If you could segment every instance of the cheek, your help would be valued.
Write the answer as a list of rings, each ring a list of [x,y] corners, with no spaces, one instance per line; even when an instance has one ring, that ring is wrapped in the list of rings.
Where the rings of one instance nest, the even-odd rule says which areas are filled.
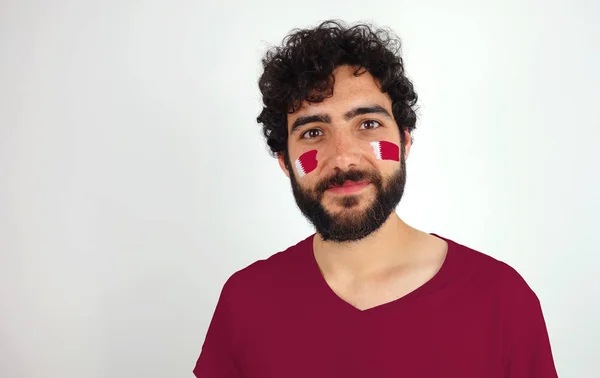
[[[385,160],[400,161],[400,149],[398,145],[394,143],[386,141],[375,141],[373,142],[369,142],[377,159],[380,160]]]
[[[317,150],[312,150],[303,153],[299,158],[294,161],[294,167],[299,178],[303,177],[316,169],[318,164],[317,155]]]

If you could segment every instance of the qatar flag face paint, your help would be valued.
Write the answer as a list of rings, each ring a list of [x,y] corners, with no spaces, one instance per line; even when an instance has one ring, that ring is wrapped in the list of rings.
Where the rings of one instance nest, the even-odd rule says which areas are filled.
[[[400,160],[399,151],[399,146],[393,143],[386,141],[375,141],[370,143],[378,160],[389,160],[398,161]]]
[[[297,173],[298,173],[299,177],[302,177],[316,169],[317,165],[317,150],[312,150],[304,153],[295,161],[295,165]]]

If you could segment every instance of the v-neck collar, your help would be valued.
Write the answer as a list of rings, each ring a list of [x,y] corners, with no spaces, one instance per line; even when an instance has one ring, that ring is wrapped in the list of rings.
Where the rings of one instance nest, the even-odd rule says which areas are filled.
[[[351,313],[366,314],[376,313],[394,307],[403,305],[443,285],[449,275],[456,258],[456,248],[455,243],[451,240],[434,233],[429,234],[446,241],[447,245],[447,250],[446,255],[442,264],[435,275],[423,284],[407,294],[397,299],[366,309],[362,310],[352,305],[340,297],[329,285],[322,274],[314,253],[314,240],[315,234],[313,234],[306,239],[308,252],[307,254],[310,261],[310,268],[313,273],[311,276],[315,276],[327,299],[327,300],[342,308],[343,311],[347,311]]]

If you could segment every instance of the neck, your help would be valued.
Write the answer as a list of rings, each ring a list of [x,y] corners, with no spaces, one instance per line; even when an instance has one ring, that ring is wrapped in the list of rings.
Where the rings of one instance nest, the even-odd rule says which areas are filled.
[[[369,236],[358,241],[344,242],[324,241],[319,233],[314,236],[313,246],[316,258],[322,271],[326,272],[331,275],[356,278],[369,276],[385,270],[391,266],[406,263],[412,258],[413,247],[422,232],[413,228],[400,219],[393,211],[384,224]]]

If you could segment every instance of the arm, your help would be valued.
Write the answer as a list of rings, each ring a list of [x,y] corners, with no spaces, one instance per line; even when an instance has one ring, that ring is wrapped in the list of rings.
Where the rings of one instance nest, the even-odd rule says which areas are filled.
[[[518,273],[507,284],[504,292],[506,301],[503,333],[504,331],[505,378],[558,378],[555,366],[548,334],[540,302],[538,298]]]
[[[194,375],[198,378],[240,378],[240,373],[235,363],[233,355],[232,344],[233,334],[230,302],[232,298],[230,292],[231,278],[224,285],[205,338],[200,355],[193,371]]]

